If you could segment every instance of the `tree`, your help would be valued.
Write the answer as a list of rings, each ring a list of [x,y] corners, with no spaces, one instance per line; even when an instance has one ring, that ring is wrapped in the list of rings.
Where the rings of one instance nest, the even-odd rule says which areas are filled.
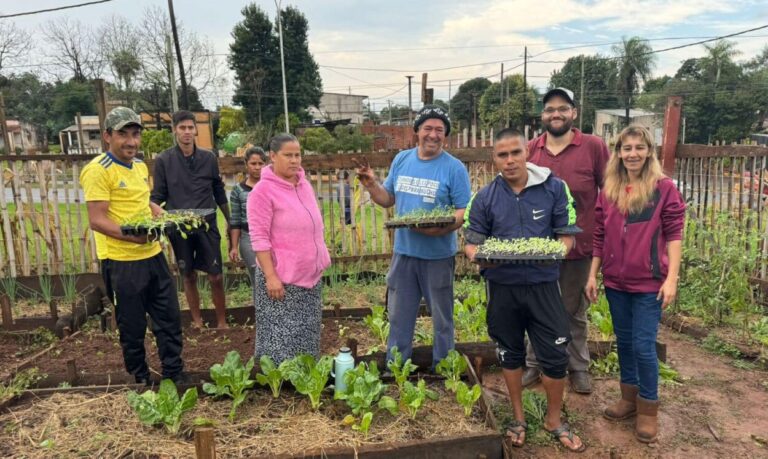
[[[156,85],[167,90],[168,99],[164,106],[170,107],[170,69],[169,64],[173,66],[176,86],[181,87],[180,74],[173,46],[169,48],[165,45],[170,37],[171,24],[167,12],[159,6],[152,6],[145,9],[140,23],[138,27],[138,32],[142,38],[140,44],[142,51],[142,79],[146,85],[152,86]],[[188,31],[182,22],[177,17],[177,28],[183,63],[188,87],[194,86],[198,92],[203,92],[211,85],[215,85],[220,81],[219,72],[220,62],[215,53],[212,42],[208,39],[199,37],[194,31]],[[192,100],[193,96],[190,88],[188,95],[190,100],[190,109],[194,110]]]
[[[618,70],[614,59],[597,54],[595,55],[582,55],[569,58],[560,69],[552,73],[550,84],[550,88],[561,87],[568,88],[574,92],[575,102],[579,105],[582,99],[581,94],[582,79],[581,72],[583,61],[584,75],[584,101],[583,106],[578,106],[581,125],[588,133],[594,130],[595,110],[621,107],[621,102],[615,94],[616,83],[618,76]]]
[[[0,89],[5,95],[6,114],[8,118],[21,120],[33,123],[36,127],[38,138],[49,138],[54,125],[51,118],[51,106],[54,88],[52,84],[41,81],[39,77],[30,72],[17,75],[12,73],[9,77],[0,76]]]
[[[232,34],[234,41],[230,46],[229,65],[235,73],[236,89],[234,102],[245,107],[248,121],[262,123],[271,125],[283,111],[282,68],[281,70],[279,43],[276,27],[272,23],[265,12],[253,2],[242,9],[243,20],[234,27]],[[318,106],[322,93],[322,85],[317,65],[309,51],[308,42],[308,22],[300,11],[291,6],[280,12],[283,30],[288,111],[301,116],[310,105]]]
[[[732,75],[741,73],[741,69],[734,63],[732,59],[741,53],[735,47],[735,43],[725,40],[719,40],[712,45],[703,44],[708,53],[705,57],[700,60],[701,67],[707,75],[708,79],[714,83],[716,89],[721,79],[721,75],[724,70],[728,72]]]
[[[100,54],[103,61],[107,63],[118,89],[123,92],[129,106],[133,95],[133,85],[143,65],[137,44],[140,43],[140,35],[135,26],[122,16],[112,14],[98,30]]]
[[[407,105],[395,104],[383,108],[380,113],[381,120],[388,123],[392,121],[399,120],[404,118],[407,119],[408,117],[409,108]]]
[[[235,81],[236,89],[233,101],[244,108],[246,112],[246,119],[251,123],[261,124],[274,118],[278,112],[276,95],[282,94],[281,82],[276,77],[275,68],[280,66],[278,45],[274,36],[272,24],[267,15],[258,5],[252,3],[242,9],[243,20],[235,25],[231,35],[234,40],[230,45],[229,66],[235,73]],[[270,96],[269,104],[265,104],[265,95]]]
[[[628,39],[623,37],[621,45],[614,45],[613,49],[617,56],[619,61],[617,84],[617,88],[622,98],[623,104],[625,108],[625,123],[628,125],[630,121],[630,110],[634,96],[640,87],[640,83],[650,78],[652,70],[655,64],[655,55],[652,54],[652,49],[648,42],[638,37],[632,37]]]
[[[450,111],[449,110],[449,106],[447,102],[440,99],[435,99],[432,104],[441,108],[446,112]]]
[[[220,118],[219,127],[216,133],[219,138],[224,138],[232,132],[240,131],[244,129],[246,125],[245,120],[245,114],[244,110],[231,107],[225,106],[220,108],[219,112],[220,114]]]
[[[8,20],[0,20],[0,73],[8,62],[24,57],[32,47],[32,38],[30,34],[24,30],[16,27],[15,23]]]
[[[70,77],[82,83],[90,79],[100,77],[103,65],[101,61],[92,29],[78,20],[72,20],[67,17],[45,23],[42,30],[48,44],[47,57],[59,67],[65,71],[68,78]]]
[[[506,124],[508,119],[511,126],[523,127],[524,123],[524,115],[523,111],[524,103],[524,99],[529,102],[536,100],[536,92],[531,88],[527,87],[527,96],[524,96],[524,83],[522,75],[515,74],[507,76],[504,80],[506,86],[505,93],[505,98],[508,88],[509,98],[505,100],[503,104],[501,102],[501,83],[493,83],[487,87],[479,99],[478,112],[479,118],[483,126],[487,128],[493,127],[498,128],[503,128]]]
[[[89,83],[84,83],[73,78],[67,82],[57,82],[53,91],[53,97],[50,115],[53,121],[52,130],[55,133],[64,128],[72,124],[76,113],[80,112],[83,116],[96,114],[96,102],[95,91],[93,85]]]
[[[319,128],[310,128],[305,130],[303,135],[300,138],[300,143],[304,150],[324,154],[336,152],[335,145],[335,140],[331,133],[326,129],[321,127]]]
[[[491,84],[490,80],[484,77],[477,77],[464,82],[459,88],[457,93],[451,98],[451,114],[458,127],[462,125],[467,126],[471,125],[476,104],[483,93]]]

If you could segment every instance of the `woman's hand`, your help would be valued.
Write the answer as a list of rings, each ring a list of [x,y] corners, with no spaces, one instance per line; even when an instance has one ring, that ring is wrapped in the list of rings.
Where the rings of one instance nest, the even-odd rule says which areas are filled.
[[[589,301],[593,304],[597,302],[598,294],[596,276],[589,276],[586,285],[584,289],[587,297]]]
[[[283,284],[279,278],[275,275],[276,276],[266,277],[266,286],[268,295],[271,299],[280,301],[284,299],[285,293]]]
[[[240,261],[239,252],[237,248],[234,247],[229,249],[229,258],[231,262],[235,262],[235,263]]]
[[[662,300],[662,309],[666,308],[667,306],[675,301],[677,293],[677,284],[676,279],[671,279],[668,277],[662,285],[657,296],[657,300]]]

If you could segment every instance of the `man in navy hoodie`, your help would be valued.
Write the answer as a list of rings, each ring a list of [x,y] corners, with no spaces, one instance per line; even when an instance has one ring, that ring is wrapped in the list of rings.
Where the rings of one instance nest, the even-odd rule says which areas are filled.
[[[586,446],[560,418],[568,359],[566,348],[570,339],[568,317],[562,302],[558,285],[559,269],[557,264],[506,264],[502,265],[481,265],[481,274],[486,278],[488,295],[487,317],[488,333],[498,346],[498,356],[513,407],[515,419],[507,428],[507,435],[514,446],[522,446],[525,440],[526,426],[522,402],[522,373],[526,352],[524,336],[527,332],[537,354],[543,375],[542,380],[547,396],[547,411],[544,427],[570,451],[582,451]],[[494,165],[500,173],[492,182],[477,193],[470,206],[468,222],[465,226],[465,254],[473,261],[479,245],[489,238],[507,239],[520,238],[555,238],[563,242],[568,252],[573,246],[576,215],[567,185],[552,175],[549,169],[526,162],[527,154],[526,142],[519,131],[505,128],[496,135],[493,154]]]

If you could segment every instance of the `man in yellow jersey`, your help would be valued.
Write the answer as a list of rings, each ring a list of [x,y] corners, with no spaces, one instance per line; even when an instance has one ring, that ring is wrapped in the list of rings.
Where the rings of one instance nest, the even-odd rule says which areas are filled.
[[[162,366],[162,376],[183,383],[182,338],[178,299],[174,282],[159,243],[148,240],[146,236],[123,236],[120,227],[121,223],[138,215],[159,215],[164,210],[149,201],[150,193],[147,165],[135,157],[140,146],[142,126],[140,117],[128,107],[117,107],[106,115],[104,138],[109,147],[107,152],[96,157],[83,170],[79,178],[86,200],[90,227],[94,232],[98,257],[101,261],[101,272],[109,296],[116,306],[116,315],[126,370],[135,377],[137,383],[151,384],[148,366],[146,362],[144,342],[147,325],[146,314],[150,316]]]

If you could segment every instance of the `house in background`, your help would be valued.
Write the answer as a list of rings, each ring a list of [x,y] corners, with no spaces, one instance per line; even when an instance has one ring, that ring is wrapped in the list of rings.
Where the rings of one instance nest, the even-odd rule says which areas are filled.
[[[349,120],[349,124],[355,124],[359,125],[363,124],[365,118],[364,114],[365,108],[363,101],[369,96],[337,93],[323,93],[320,102],[319,107],[312,106],[308,108],[308,113],[312,116],[313,124],[319,124],[330,121]]]
[[[45,149],[47,142],[45,136],[38,136],[38,128],[35,124],[24,121],[16,120],[6,120],[6,129],[10,138],[10,148],[6,148],[5,139],[0,134],[0,149],[2,149],[8,154],[12,154],[18,151],[26,152],[31,150],[34,151]]]
[[[624,121],[626,114],[625,109],[600,109],[595,111],[594,135],[601,137],[606,143],[610,143],[621,130],[624,125]],[[663,116],[652,112],[638,109],[630,109],[630,124],[640,125],[648,129],[654,136],[654,140],[658,146],[661,142],[661,137],[663,122]]]
[[[101,152],[101,136],[98,116],[81,116],[83,139],[81,143],[80,136],[76,117],[74,120],[74,124],[67,127],[59,132],[59,137],[62,153],[67,154],[92,154]]]

